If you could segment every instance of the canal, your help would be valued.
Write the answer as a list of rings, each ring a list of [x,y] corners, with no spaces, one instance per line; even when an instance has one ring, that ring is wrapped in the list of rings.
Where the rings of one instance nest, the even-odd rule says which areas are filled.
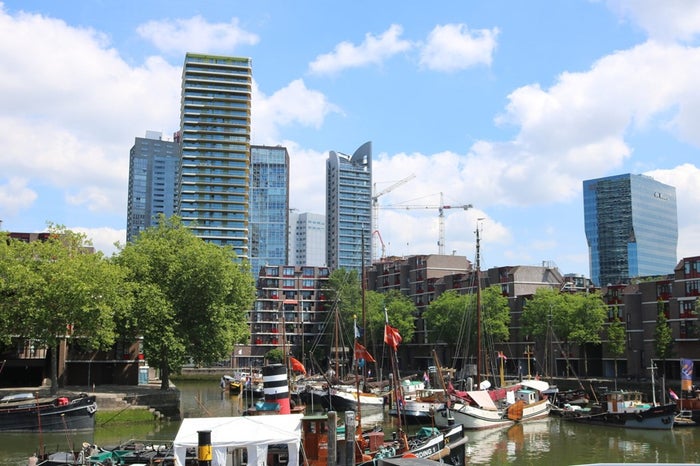
[[[670,431],[646,431],[581,425],[563,421],[556,416],[544,420],[516,425],[508,429],[467,432],[467,465],[569,465],[610,462],[681,463],[700,463],[700,428],[681,428]],[[0,434],[0,466],[26,466],[28,458],[42,443],[47,452],[67,450],[87,442],[99,445],[115,445],[130,439],[173,441],[180,422],[127,425],[112,425],[108,422],[96,427],[95,432],[74,434]],[[245,407],[242,400],[221,392],[217,382],[195,382],[181,381],[176,384],[181,391],[182,411],[186,417],[238,416]],[[380,422],[388,436],[396,428],[395,421],[387,415],[385,419],[381,415],[365,419],[362,424]]]

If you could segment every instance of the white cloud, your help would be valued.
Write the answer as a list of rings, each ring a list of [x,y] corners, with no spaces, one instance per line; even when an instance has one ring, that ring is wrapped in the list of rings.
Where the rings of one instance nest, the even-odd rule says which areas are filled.
[[[259,41],[259,37],[255,34],[247,31],[240,27],[237,18],[232,18],[229,23],[210,23],[202,17],[198,15],[188,19],[170,19],[155,21],[150,21],[138,27],[137,32],[144,38],[150,41],[162,52],[172,54],[183,54],[188,51],[193,51],[203,53],[230,53],[241,44],[248,45],[256,45]]]
[[[92,241],[92,244],[95,250],[103,252],[108,257],[117,252],[118,250],[114,243],[118,243],[124,245],[126,241],[126,229],[121,230],[103,227],[104,228],[78,227],[70,227],[69,230],[85,234],[88,239]]]
[[[26,178],[12,177],[4,184],[0,184],[0,214],[4,215],[15,215],[21,210],[30,207],[37,198],[37,193],[26,185],[28,181]]]
[[[291,82],[285,87],[268,96],[260,90],[254,81],[253,86],[252,123],[253,133],[252,138],[255,144],[268,144],[279,143],[279,127],[295,124],[319,129],[328,113],[340,113],[340,109],[329,101],[323,93],[307,88],[303,80],[298,79]]]
[[[427,42],[421,50],[420,64],[426,68],[438,71],[453,71],[465,69],[480,64],[490,66],[493,54],[497,45],[497,37],[500,31],[496,28],[470,31],[465,24],[448,24],[447,25],[437,26],[430,32]]]
[[[623,17],[628,17],[642,28],[653,39],[663,41],[671,41],[676,40],[689,41],[695,39],[700,31],[700,3],[695,0],[636,0],[632,1],[626,0],[605,0],[609,8]]]
[[[348,68],[354,68],[366,66],[372,64],[380,64],[387,59],[399,53],[412,49],[412,44],[408,41],[399,39],[403,31],[401,26],[394,24],[378,37],[371,34],[366,34],[364,42],[359,45],[355,45],[349,42],[342,42],[336,46],[333,52],[318,56],[309,66],[310,72],[316,74],[333,74]]]

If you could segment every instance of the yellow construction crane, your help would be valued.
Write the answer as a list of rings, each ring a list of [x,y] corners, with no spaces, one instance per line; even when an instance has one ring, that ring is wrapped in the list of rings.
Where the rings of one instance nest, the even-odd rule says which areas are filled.
[[[440,205],[402,205],[402,204],[383,207],[385,208],[396,209],[404,209],[408,210],[417,209],[437,209],[439,212],[439,228],[438,251],[439,255],[444,255],[445,251],[445,230],[444,211],[448,209],[461,209],[466,210],[473,208],[472,204],[456,205],[445,205],[443,199],[443,194],[441,191],[440,196]]]
[[[377,186],[374,182],[373,189],[372,202],[373,224],[372,226],[374,231],[378,231],[379,227],[378,220],[379,216],[378,214],[379,208],[378,201],[379,197],[386,194],[416,177],[415,173],[408,176],[396,182],[379,192],[377,192]],[[372,261],[373,263],[376,258],[376,250],[377,244],[374,235],[372,235],[371,253]]]

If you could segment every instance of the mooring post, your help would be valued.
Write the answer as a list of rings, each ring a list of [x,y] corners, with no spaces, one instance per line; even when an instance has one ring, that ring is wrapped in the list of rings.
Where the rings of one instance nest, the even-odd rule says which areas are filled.
[[[356,421],[355,416],[355,412],[351,411],[345,411],[345,433],[346,449],[345,466],[354,466],[355,437]]]
[[[197,457],[199,466],[211,466],[212,455],[211,434],[210,429],[205,431],[198,431],[198,453]]]
[[[337,466],[337,413],[334,411],[328,411],[327,416],[328,447],[327,466]]]

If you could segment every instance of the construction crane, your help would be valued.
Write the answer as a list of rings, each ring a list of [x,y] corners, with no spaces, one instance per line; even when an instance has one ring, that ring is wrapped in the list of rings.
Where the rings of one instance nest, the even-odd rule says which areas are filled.
[[[377,192],[377,186],[375,182],[373,186],[372,207],[372,212],[373,216],[372,221],[374,230],[378,231],[378,220],[379,216],[378,213],[379,209],[378,198],[384,195],[415,178],[416,174],[412,174],[396,182],[379,192]],[[372,238],[371,253],[372,263],[376,258],[376,249],[377,245],[373,234]]]
[[[473,208],[472,204],[456,205],[445,205],[443,199],[443,194],[441,191],[440,196],[440,205],[399,205],[387,206],[384,208],[397,209],[404,209],[408,210],[415,209],[437,209],[439,212],[439,228],[438,251],[439,255],[444,255],[445,251],[445,230],[444,211],[448,209],[460,209],[467,210]]]

